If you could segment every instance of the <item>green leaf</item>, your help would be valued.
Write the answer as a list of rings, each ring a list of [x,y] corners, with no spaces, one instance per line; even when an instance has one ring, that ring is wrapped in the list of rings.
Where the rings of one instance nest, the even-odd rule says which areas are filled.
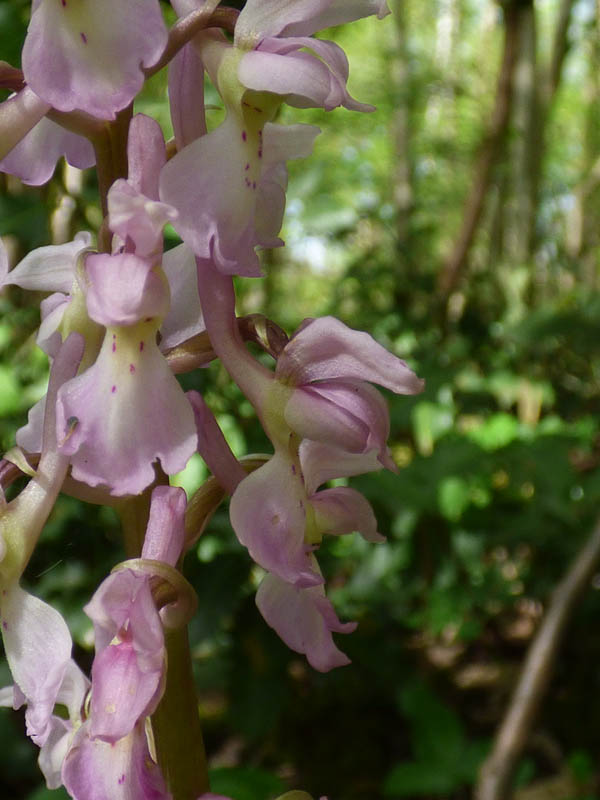
[[[65,789],[61,787],[55,790],[51,790],[43,786],[42,786],[27,796],[26,800],[69,800],[69,796]]]
[[[454,521],[458,520],[471,503],[470,490],[469,485],[464,479],[457,476],[450,476],[443,479],[440,484],[438,490],[438,502],[441,513],[448,519]]]
[[[506,446],[519,437],[520,426],[518,420],[509,413],[501,412],[492,415],[480,426],[469,431],[469,436],[486,451],[493,451]]]
[[[402,763],[393,768],[384,782],[383,791],[385,795],[392,796],[410,797],[426,795],[448,795],[460,787],[460,781],[453,769],[447,771],[439,768],[436,765],[425,763]]]
[[[210,771],[210,779],[211,789],[213,793],[226,795],[234,800],[271,800],[284,791],[285,787],[281,779],[264,770],[256,768],[239,768],[217,768]]]
[[[0,365],[0,416],[6,416],[18,412],[21,408],[21,389],[13,371],[4,365]]]
[[[423,685],[417,683],[402,690],[399,698],[401,710],[412,721],[414,750],[417,761],[429,764],[430,769],[443,772],[445,767],[449,771],[456,771],[456,767],[465,746],[465,737],[461,722],[456,714]]]
[[[444,434],[452,428],[453,422],[453,415],[451,410],[447,407],[427,401],[423,401],[416,404],[413,409],[412,416],[415,437],[418,451],[423,455],[431,455],[436,441]]]

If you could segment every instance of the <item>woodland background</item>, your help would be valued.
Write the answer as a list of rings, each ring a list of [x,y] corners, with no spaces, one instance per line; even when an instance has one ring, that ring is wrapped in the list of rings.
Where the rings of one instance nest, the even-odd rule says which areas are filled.
[[[312,122],[323,127],[312,158],[292,164],[284,234],[288,247],[264,254],[266,280],[240,281],[241,314],[261,310],[291,332],[304,317],[332,313],[353,327],[369,330],[427,380],[426,391],[414,398],[388,396],[392,422],[391,445],[401,473],[371,474],[351,482],[371,500],[388,543],[369,546],[355,535],[326,542],[321,552],[330,592],[341,618],[360,620],[357,632],[339,641],[354,663],[322,676],[281,643],[255,610],[253,594],[260,577],[229,527],[226,507],[219,512],[186,562],[186,573],[198,591],[201,608],[191,626],[200,705],[215,789],[239,800],[269,800],[292,785],[335,800],[472,797],[478,773],[510,702],[527,651],[548,614],[554,622],[535,682],[540,691],[539,710],[510,728],[524,733],[511,761],[500,760],[516,799],[597,800],[600,796],[600,527],[600,402],[600,16],[594,0],[389,0],[394,14],[381,22],[371,19],[326,32],[349,52],[353,96],[378,106],[375,115],[286,109],[279,120]],[[90,623],[81,610],[101,580],[121,557],[118,524],[112,513],[62,497],[28,569],[27,584],[65,613],[76,641],[76,657],[85,669],[92,660]],[[66,241],[79,229],[96,229],[101,221],[94,175],[59,166],[52,182],[36,190],[0,174],[0,231],[14,263],[33,247]],[[29,406],[44,393],[48,363],[34,343],[40,298],[10,286],[0,297],[0,447],[8,450]],[[248,404],[217,364],[182,378],[183,386],[203,391],[237,453],[265,451],[267,444]],[[11,800],[59,800],[67,795],[45,790],[20,715],[2,708],[0,715],[0,795]],[[17,66],[30,8],[28,0],[0,0],[0,57]],[[159,118],[169,136],[165,74],[154,77],[135,106]],[[179,480],[190,491],[208,474],[199,456]],[[5,662],[0,662],[0,686],[10,681]],[[218,124],[223,112],[210,109],[209,126]],[[581,570],[562,581],[576,556]]]

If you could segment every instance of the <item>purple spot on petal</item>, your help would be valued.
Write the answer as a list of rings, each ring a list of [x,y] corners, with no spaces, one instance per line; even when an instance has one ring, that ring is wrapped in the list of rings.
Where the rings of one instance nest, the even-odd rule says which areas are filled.
[[[292,474],[295,475],[296,473],[296,468],[295,464],[292,464],[291,467]]]
[[[85,33],[81,32],[80,35],[81,39],[84,44],[87,44],[87,37]]]
[[[261,159],[262,159],[262,148],[259,148],[258,153],[258,158]]]
[[[111,393],[116,393],[116,389],[117,389],[116,385],[113,385],[111,389]]]
[[[66,0],[61,0],[62,6],[65,7],[66,7],[67,4]]]
[[[242,140],[245,142],[247,139],[247,134],[245,130],[243,131],[242,132]]]
[[[116,352],[116,344],[114,341],[112,344],[112,351],[113,353]]]
[[[257,185],[255,180],[254,182],[253,180],[252,185],[253,190],[255,190]]]
[[[130,363],[129,368],[130,373],[135,373],[135,368],[134,364]]]
[[[144,320],[144,322],[148,322],[152,321],[153,318],[151,317],[146,317]]]
[[[248,171],[250,166],[249,162],[248,164],[247,162],[245,166],[245,171]]]
[[[118,785],[121,785],[125,783],[126,775],[124,774],[122,774],[118,780]]]
[[[4,622],[3,620],[2,625],[3,630],[7,631],[9,626],[8,625],[8,624],[5,620]]]
[[[140,341],[139,348],[139,349],[141,353],[144,349],[144,341]]]

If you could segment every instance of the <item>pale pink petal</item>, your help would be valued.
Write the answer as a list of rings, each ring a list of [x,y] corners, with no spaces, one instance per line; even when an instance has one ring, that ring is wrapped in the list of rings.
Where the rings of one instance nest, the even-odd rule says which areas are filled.
[[[204,67],[201,59],[193,43],[187,43],[169,64],[169,88],[170,110],[177,150],[181,150],[187,145],[207,132],[206,126],[204,102]]]
[[[28,412],[28,422],[17,431],[16,436],[16,444],[28,453],[37,453],[41,452],[42,446],[42,437],[46,403],[46,394],[41,399],[30,408]]]
[[[360,454],[351,453],[325,444],[317,441],[302,440],[299,451],[302,470],[306,483],[306,491],[309,496],[313,494],[319,486],[328,481],[337,478],[354,476],[382,469],[382,465],[375,450]]]
[[[223,123],[210,133],[190,143],[167,163],[161,174],[160,187],[160,198],[177,209],[180,217],[172,224],[195,254],[203,258],[215,257],[217,267],[226,274],[238,273],[248,276],[260,276],[259,262],[253,248],[258,244],[253,225],[257,186],[260,179],[260,162],[257,156],[259,145],[240,125],[234,115],[230,114]]]
[[[0,236],[0,291],[5,284],[9,269],[9,263],[7,251],[3,241]]]
[[[223,488],[231,494],[234,493],[239,483],[246,478],[246,473],[231,451],[213,414],[200,394],[195,391],[191,391],[186,394],[193,409],[198,433],[198,451],[211,471]]]
[[[65,129],[49,119],[43,118],[0,162],[0,171],[16,176],[25,184],[36,186],[44,185],[52,176],[58,161],[63,155],[72,166],[82,169],[93,166],[95,162],[94,150],[89,140]]]
[[[319,382],[300,388],[293,392],[285,408],[285,418],[291,428],[303,438],[316,440],[350,452],[363,453],[375,448],[384,465],[396,469],[392,461],[390,466],[386,443],[390,430],[387,405],[378,391],[369,384],[362,381],[331,380]]]
[[[282,240],[277,237],[281,228],[285,206],[285,192],[288,180],[288,174],[285,162],[289,160],[307,157],[311,154],[315,138],[320,132],[320,128],[303,124],[284,126],[267,122],[263,131],[263,159],[261,176],[257,191],[254,225],[258,240],[263,247],[274,247],[282,245]]]
[[[69,294],[75,277],[77,261],[81,253],[91,246],[91,235],[87,232],[79,232],[72,241],[61,245],[51,245],[38,248],[30,252],[13,270],[9,272],[4,282],[8,284],[14,284],[28,290],[59,292]]]
[[[129,735],[113,743],[90,738],[89,720],[78,729],[64,763],[62,774],[64,784],[72,800],[171,800],[159,768],[151,758],[143,725],[141,721]]]
[[[26,81],[39,97],[60,111],[79,109],[101,119],[114,119],[116,112],[126,107],[140,90],[144,82],[142,66],[150,66],[158,60],[167,43],[167,34],[158,0],[76,0],[34,0],[31,19],[22,54],[23,69]]]
[[[299,585],[307,586],[323,582],[321,576],[314,572],[304,542],[305,518],[306,513],[305,504],[306,498],[298,468],[277,452],[267,463],[241,481],[231,500],[230,507],[231,524],[240,542],[247,547],[252,558],[265,569],[278,575],[284,580]]]
[[[160,700],[164,685],[165,663],[164,637],[159,615],[155,605],[150,586],[150,576],[124,568],[105,579],[84,610],[94,623],[96,650],[92,671],[92,687],[90,735],[113,743],[130,732],[139,719],[152,713]]]
[[[43,300],[40,305],[41,317],[41,322],[36,339],[38,346],[51,358],[55,357],[62,343],[62,335],[58,329],[63,318],[72,300],[70,296],[60,292],[56,292]]]
[[[184,490],[176,487],[164,486],[157,486],[152,493],[150,510],[141,558],[152,559],[166,563],[174,567],[181,554],[185,536],[185,526],[186,496]]]
[[[140,194],[151,200],[158,200],[158,182],[160,171],[166,162],[166,150],[164,138],[160,125],[153,119],[143,114],[139,113],[134,115],[129,128],[127,153],[128,159],[128,183]]]
[[[283,125],[272,123],[266,123],[263,132],[263,169],[268,170],[273,166],[289,160],[304,158],[310,156],[313,150],[314,142],[320,131],[319,127],[305,124]]]
[[[319,392],[308,386],[294,391],[285,408],[285,419],[292,429],[303,438],[315,440],[353,452],[365,452],[369,433],[367,424],[359,417],[328,399]]]
[[[61,686],[55,702],[66,707],[69,715],[68,720],[53,715],[50,720],[48,735],[40,750],[38,762],[49,789],[58,789],[62,784],[61,772],[63,763],[69,748],[74,731],[74,727],[81,722],[81,712],[90,686],[90,682],[71,658],[67,665]]]
[[[115,742],[130,732],[139,719],[153,712],[160,699],[158,690],[161,686],[163,676],[162,669],[145,671],[140,668],[136,653],[131,643],[125,641],[117,644],[112,644],[95,657],[92,672],[92,693],[90,734],[107,742]]]
[[[257,592],[256,603],[265,620],[292,650],[305,654],[310,664],[318,671],[325,672],[337,667],[350,663],[348,657],[338,649],[332,639],[331,632],[350,633],[356,628],[356,623],[341,623],[337,617],[333,608],[325,596],[322,586],[301,589],[286,582],[275,575],[268,574],[263,580]]]
[[[156,323],[150,320],[128,328],[109,328],[97,360],[94,365],[62,388],[57,405],[57,419],[63,442],[62,452],[71,456],[73,477],[91,486],[104,485],[110,487],[113,495],[138,494],[155,479],[152,463],[159,458],[163,469],[170,475],[182,470],[196,448],[197,437],[192,410],[181,388],[156,345]]]
[[[167,289],[160,277],[152,267],[152,263],[134,254],[126,253],[112,255],[101,253],[89,255],[86,259],[85,265],[87,281],[86,302],[89,315],[95,321],[106,326],[130,326],[144,318],[161,317],[166,314],[169,302]]]
[[[196,264],[194,254],[186,244],[181,244],[164,253],[162,260],[162,268],[168,280],[171,300],[169,310],[162,323],[160,330],[161,335],[160,348],[163,352],[172,348],[201,332],[205,329],[198,292],[198,281]]]
[[[25,86],[20,92],[0,104],[0,159],[4,159],[47,113],[51,107],[49,103],[41,99],[33,92],[29,86]]]
[[[307,36],[323,29],[375,14],[380,18],[389,13],[386,0],[247,0],[236,26],[235,37],[236,44],[256,41],[268,36],[274,36],[280,34],[284,36]]]
[[[122,242],[126,242],[128,238],[133,242],[136,256],[143,258],[154,256],[162,251],[163,231],[165,225],[176,220],[177,213],[173,207],[167,204],[152,200],[134,188],[130,182],[119,178],[111,187],[108,193],[109,226],[112,231],[119,236]]]
[[[238,75],[241,83],[248,88],[258,91],[269,91],[285,97],[288,104],[301,107],[314,106],[330,110],[339,106],[359,111],[373,111],[373,106],[358,103],[348,93],[346,87],[349,71],[347,58],[343,50],[336,43],[305,37],[296,37],[284,39],[270,38],[263,40],[258,48],[245,54],[240,60]],[[313,53],[303,52],[309,48]]]
[[[43,744],[49,733],[50,719],[71,654],[72,640],[67,626],[60,613],[36,597],[26,592],[17,583],[2,589],[0,593],[0,613],[2,633],[7,660],[14,680],[27,699],[26,721],[28,734],[37,745]]]
[[[401,359],[393,355],[366,333],[352,329],[330,316],[312,320],[307,320],[286,346],[278,360],[276,371],[277,376],[296,385],[302,385],[314,381],[335,378],[363,380],[379,384],[398,394],[415,394],[422,391],[424,384]]]
[[[50,372],[42,435],[42,451],[36,474],[22,491],[5,507],[0,515],[0,587],[6,588],[10,583],[19,581],[43,527],[53,507],[65,477],[69,460],[58,449],[55,415],[57,393],[60,387],[71,379],[79,367],[84,347],[83,336],[73,333],[65,341],[55,359]]]
[[[280,96],[290,105],[302,108],[313,107],[322,107],[328,110],[336,106],[328,106],[327,101],[330,94],[330,73],[325,64],[307,53],[299,52],[283,55],[275,53],[252,50],[244,54],[240,61],[238,72],[239,80],[245,87],[258,91],[268,91]]]
[[[47,788],[53,790],[62,786],[62,779],[61,774],[63,763],[68,752],[73,732],[70,722],[59,717],[53,716],[50,723],[48,735],[40,750],[38,758],[38,764],[45,779]]]
[[[321,533],[332,535],[341,535],[357,531],[369,542],[383,542],[386,538],[377,532],[377,522],[372,507],[363,495],[353,489],[345,487],[338,487],[317,492],[309,498],[315,512],[316,526]]]
[[[310,153],[318,129],[311,126],[280,126],[267,123],[262,131],[244,125],[233,112],[219,127],[181,150],[165,167],[161,176],[161,199],[178,209],[179,217],[173,224],[184,240],[199,257],[214,260],[219,271],[226,274],[241,274],[249,277],[261,275],[255,248],[278,246],[283,243],[277,238],[285,204],[284,188],[287,182],[285,160],[304,157]],[[227,152],[227,159],[223,160],[221,152]]]

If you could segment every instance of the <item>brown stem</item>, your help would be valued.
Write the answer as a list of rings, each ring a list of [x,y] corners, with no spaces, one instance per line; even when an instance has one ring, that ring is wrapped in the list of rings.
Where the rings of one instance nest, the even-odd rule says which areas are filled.
[[[113,182],[119,178],[126,178],[128,170],[127,153],[127,142],[129,126],[133,112],[133,105],[130,106],[118,113],[115,120],[109,123],[105,123],[101,132],[93,136],[92,141],[95,152],[99,192],[102,212],[104,217],[108,215],[107,198],[108,192]],[[110,241],[100,241],[100,250],[110,251]],[[110,239],[110,236],[103,235],[100,230],[100,239]]]
[[[16,92],[20,91],[25,85],[23,74],[21,70],[11,65],[7,62],[0,60],[0,89],[4,89]]]
[[[453,248],[442,268],[438,282],[438,290],[442,299],[446,300],[458,284],[466,265],[468,255],[482,215],[485,199],[494,168],[502,151],[502,145],[507,132],[513,93],[513,81],[518,48],[520,22],[523,10],[531,1],[523,3],[518,0],[513,0],[505,9],[505,34],[503,54],[490,126],[481,144],[480,151],[473,170],[473,182],[465,203],[461,227]]]
[[[576,603],[597,567],[600,557],[600,519],[585,544],[552,594],[546,614],[530,647],[517,685],[495,739],[492,751],[483,763],[474,795],[475,800],[505,800],[510,796],[509,785],[517,762],[524,748],[543,696],[548,687],[553,666],[567,625]]]
[[[238,329],[243,341],[253,341],[276,360],[288,341],[287,335],[275,322],[260,314],[253,314],[237,318]],[[173,373],[178,374],[185,373],[206,365],[217,357],[212,347],[208,333],[204,331],[167,351],[165,356]]]
[[[167,45],[161,57],[157,63],[145,69],[144,72],[147,78],[151,77],[170,62],[179,50],[199,32],[204,29],[214,27],[224,29],[233,34],[239,11],[233,8],[219,7],[207,18],[204,8],[200,8],[183,17],[171,28]]]

